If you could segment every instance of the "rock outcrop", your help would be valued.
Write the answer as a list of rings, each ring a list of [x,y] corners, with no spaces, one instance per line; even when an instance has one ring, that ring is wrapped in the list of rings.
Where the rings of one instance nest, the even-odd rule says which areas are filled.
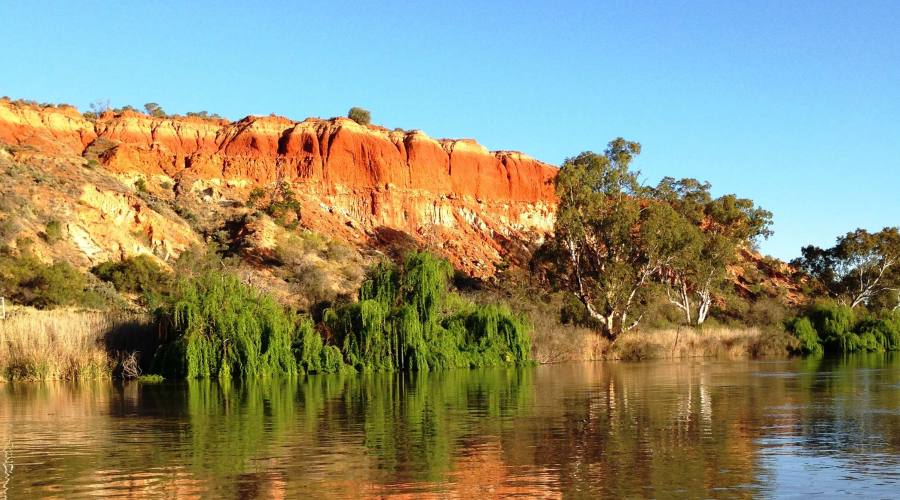
[[[0,142],[53,155],[95,155],[107,170],[127,176],[164,177],[184,186],[220,186],[229,191],[222,195],[240,201],[253,186],[267,187],[283,180],[291,184],[301,203],[302,223],[310,228],[357,240],[374,239],[384,228],[402,232],[447,255],[456,265],[476,276],[489,276],[505,255],[540,241],[552,227],[555,207],[553,180],[557,169],[518,152],[490,151],[471,140],[436,140],[419,131],[390,130],[358,124],[348,119],[307,119],[299,123],[279,116],[247,117],[236,122],[190,117],[158,118],[130,111],[104,114],[94,119],[87,119],[71,106],[45,107],[0,100]]]

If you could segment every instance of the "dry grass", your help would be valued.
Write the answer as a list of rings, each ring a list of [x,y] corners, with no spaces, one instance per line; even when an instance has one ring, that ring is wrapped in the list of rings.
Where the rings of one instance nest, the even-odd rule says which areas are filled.
[[[701,330],[686,327],[684,328],[628,332],[622,335],[614,342],[607,359],[630,360],[700,357],[737,358],[751,355],[750,346],[754,345],[762,333],[756,328],[735,329],[727,328],[705,328]]]
[[[532,358],[537,362],[542,364],[572,361],[587,361],[602,360],[610,345],[610,341],[587,328],[577,327],[566,325],[556,325],[551,327],[535,328],[532,334]]]
[[[66,309],[43,311],[30,308],[17,307],[9,309],[6,319],[0,320],[0,380],[21,380],[92,379],[109,378],[116,366],[116,357],[108,352],[107,346],[110,334],[126,325],[135,323],[135,315],[113,314],[107,312]]]
[[[533,353],[535,361],[542,363],[594,360],[598,359],[632,361],[639,360],[701,357],[734,358],[777,356],[787,356],[796,346],[796,339],[787,334],[779,332],[764,332],[754,327],[740,328],[710,327],[700,329],[684,327],[682,328],[627,332],[611,343],[590,330],[579,328],[569,328],[565,330],[537,331],[533,334]]]

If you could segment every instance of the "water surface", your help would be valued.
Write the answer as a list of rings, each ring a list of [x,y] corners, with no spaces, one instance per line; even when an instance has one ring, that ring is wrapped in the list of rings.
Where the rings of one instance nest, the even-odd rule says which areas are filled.
[[[596,363],[416,374],[321,376],[302,380],[224,386],[207,382],[153,385],[126,383],[0,385],[0,498],[106,496],[141,497],[376,497],[399,495],[479,498],[504,495],[557,497],[740,497],[861,495],[871,497],[895,497],[900,491],[900,356],[870,355],[836,360],[735,361]]]

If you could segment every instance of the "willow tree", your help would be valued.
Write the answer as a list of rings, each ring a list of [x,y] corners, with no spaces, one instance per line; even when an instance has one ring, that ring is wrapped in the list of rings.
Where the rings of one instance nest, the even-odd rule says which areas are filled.
[[[669,265],[693,243],[692,226],[668,204],[649,198],[651,192],[639,184],[638,172],[631,169],[631,163],[640,152],[640,144],[619,138],[610,142],[603,154],[586,152],[565,161],[556,178],[556,191],[559,202],[553,237],[537,256],[553,285],[571,292],[581,301],[604,335],[613,338],[637,325],[648,296],[650,284],[663,268]]]

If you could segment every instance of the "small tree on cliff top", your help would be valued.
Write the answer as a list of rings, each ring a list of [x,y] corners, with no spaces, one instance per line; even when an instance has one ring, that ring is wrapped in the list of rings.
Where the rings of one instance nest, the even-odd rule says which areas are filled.
[[[152,103],[146,103],[144,106],[145,111],[151,116],[159,118],[163,118],[167,116],[166,112],[163,109],[159,104],[151,102]]]
[[[348,112],[347,117],[361,125],[369,125],[371,121],[371,115],[369,111],[363,108],[357,107],[352,107]]]

